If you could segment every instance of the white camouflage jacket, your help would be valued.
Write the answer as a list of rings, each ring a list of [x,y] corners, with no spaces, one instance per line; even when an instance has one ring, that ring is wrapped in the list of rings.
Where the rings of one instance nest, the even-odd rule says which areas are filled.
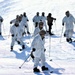
[[[75,23],[75,19],[70,13],[70,16],[69,17],[65,16],[62,21],[62,25],[64,22],[66,30],[73,29],[74,28],[73,24]]]
[[[33,18],[33,22],[36,22],[34,23],[38,22],[38,24],[41,19],[41,17],[39,16],[34,16]]]
[[[40,58],[43,52],[44,55],[44,49],[45,39],[42,40],[41,36],[39,35],[35,37],[31,45],[31,47],[36,49],[33,53],[34,57],[36,57]]]
[[[20,26],[16,27],[14,24],[10,29],[11,35],[14,34],[14,38],[20,39],[22,37],[22,33],[23,31],[21,27]]]

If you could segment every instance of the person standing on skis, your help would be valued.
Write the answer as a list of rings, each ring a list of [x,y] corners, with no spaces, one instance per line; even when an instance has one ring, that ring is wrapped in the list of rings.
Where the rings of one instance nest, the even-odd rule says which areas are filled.
[[[22,36],[23,30],[20,26],[19,24],[21,20],[20,16],[18,20],[17,18],[16,21],[13,26],[11,26],[10,30],[12,38],[11,45],[11,51],[13,51],[13,47],[15,43],[15,41],[19,43],[18,44],[22,45],[22,49],[25,49],[25,46],[23,41],[22,40]]]
[[[24,12],[22,18],[22,25],[24,26],[24,30],[27,29],[27,34],[30,34],[28,24],[27,22],[29,22],[28,18],[26,14],[26,12]],[[24,33],[26,34],[25,30]]]
[[[65,26],[65,30],[66,28],[64,35],[66,37],[66,41],[71,43],[72,41],[73,30],[75,22],[75,19],[72,15],[72,13],[71,15],[69,11],[66,11],[65,14],[66,15],[63,19],[62,21],[62,25]]]
[[[49,33],[50,35],[54,35],[51,31],[53,23],[53,20],[56,20],[56,18],[53,18],[51,13],[49,13],[47,17],[47,23],[49,27]]]
[[[36,72],[40,72],[40,70],[36,67],[38,67],[40,60],[41,62],[41,67],[42,71],[48,70],[48,67],[45,67],[45,46],[44,48],[45,40],[45,36],[46,32],[43,30],[42,30],[38,33],[40,34],[36,36],[33,40],[31,45],[34,58],[34,66],[33,71]]]

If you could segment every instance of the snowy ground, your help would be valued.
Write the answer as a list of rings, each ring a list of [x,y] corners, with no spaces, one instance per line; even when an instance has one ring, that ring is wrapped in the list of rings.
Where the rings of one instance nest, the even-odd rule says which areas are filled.
[[[75,17],[75,1],[73,0],[64,0],[66,1],[62,0],[31,0],[33,1],[29,0],[0,0],[0,15],[4,18],[4,22],[2,27],[3,37],[0,36],[0,75],[75,75],[75,45],[74,41],[72,44],[66,42],[64,37],[61,37],[62,28],[61,21],[62,23],[62,18],[64,17],[66,9],[67,10],[69,10]],[[46,13],[46,17],[48,13],[51,12],[53,16],[57,18],[57,20],[55,24],[54,22],[53,31],[56,35],[51,37],[50,39],[50,36],[46,36],[46,45],[45,43],[46,50],[45,55],[46,53],[46,66],[48,66],[50,70],[54,72],[55,73],[49,74],[51,73],[33,73],[33,64],[34,64],[32,60],[32,59],[29,58],[27,62],[25,62],[25,63],[21,69],[19,69],[19,68],[24,61],[27,57],[29,54],[31,50],[31,43],[33,38],[30,37],[32,36],[25,36],[23,39],[26,45],[26,49],[23,51],[19,51],[19,48],[22,48],[16,44],[15,43],[14,50],[13,52],[10,52],[10,46],[11,40],[11,36],[6,36],[9,35],[10,35],[9,30],[10,30],[10,26],[9,22],[13,19],[14,19],[17,14],[22,14],[20,13],[26,12],[29,19],[30,32],[33,33],[34,28],[33,25],[32,19],[34,15],[35,15],[37,11],[39,11],[41,16],[41,12],[45,11],[44,12]],[[75,34],[74,32],[73,39],[75,38]],[[41,71],[40,65],[39,68]],[[49,60],[53,59],[52,60],[52,61]]]

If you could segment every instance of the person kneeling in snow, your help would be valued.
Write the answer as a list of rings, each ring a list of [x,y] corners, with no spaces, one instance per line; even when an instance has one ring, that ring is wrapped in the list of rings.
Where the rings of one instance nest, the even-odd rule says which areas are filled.
[[[41,66],[42,71],[48,70],[47,66],[46,68],[45,65],[45,50],[44,52],[45,48],[44,49],[45,38],[44,40],[46,32],[43,30],[42,29],[39,33],[34,39],[31,46],[32,46],[32,48],[34,59],[34,67],[33,71],[36,72],[40,72],[40,70],[36,67],[39,65],[39,61],[41,61],[41,62],[42,68]]]
[[[16,21],[14,25],[12,26],[10,30],[12,38],[11,46],[11,50],[12,52],[13,48],[15,41],[17,41],[19,45],[20,43],[22,45],[22,49],[25,49],[24,43],[21,38],[22,38],[22,32],[23,32],[19,24],[19,21]]]

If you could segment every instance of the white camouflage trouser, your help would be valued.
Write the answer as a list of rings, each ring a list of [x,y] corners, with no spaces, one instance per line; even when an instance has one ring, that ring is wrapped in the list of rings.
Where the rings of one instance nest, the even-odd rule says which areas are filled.
[[[25,29],[26,31],[26,28],[28,33],[29,31],[28,23],[25,23],[25,27],[26,25]]]
[[[21,45],[24,45],[24,42],[20,39],[18,39],[14,37],[12,37],[11,47],[12,46],[14,46],[15,42],[15,41],[19,41]]]
[[[34,57],[34,68],[38,66],[39,64],[40,59],[41,61],[41,66],[45,66],[45,54],[41,54],[41,57],[40,58],[36,57]]]
[[[1,22],[0,24],[0,34],[1,32]]]
[[[44,21],[44,27],[47,32],[47,30],[46,21],[45,23]]]
[[[66,30],[65,33],[67,38],[72,38],[73,33],[73,29],[68,29],[70,30]]]

